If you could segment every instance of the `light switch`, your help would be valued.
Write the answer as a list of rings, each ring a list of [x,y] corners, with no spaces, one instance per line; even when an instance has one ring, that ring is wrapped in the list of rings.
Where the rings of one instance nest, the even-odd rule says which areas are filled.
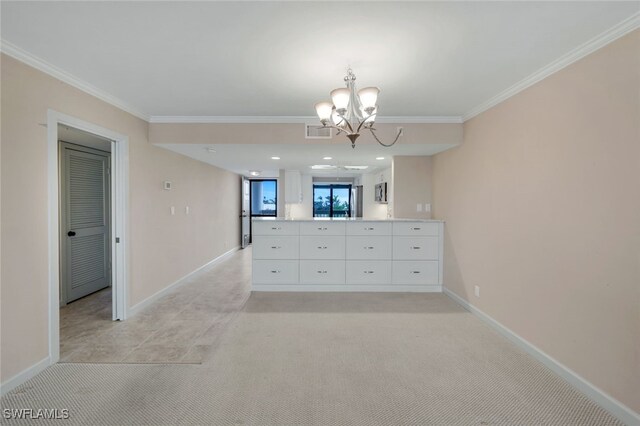
[[[417,210],[415,211],[420,212],[422,211],[422,205],[423,204],[419,203],[417,205]]]
[[[188,215],[190,212],[190,208],[191,207],[187,206],[185,208],[185,213]]]
[[[175,206],[171,206],[170,209],[170,211],[171,215],[175,215]]]

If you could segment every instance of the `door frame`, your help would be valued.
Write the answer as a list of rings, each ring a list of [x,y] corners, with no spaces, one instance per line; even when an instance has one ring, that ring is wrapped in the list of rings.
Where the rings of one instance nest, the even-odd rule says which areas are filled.
[[[50,365],[59,361],[60,320],[60,258],[59,205],[60,201],[59,180],[60,175],[58,125],[61,124],[100,136],[111,140],[111,227],[110,231],[112,264],[112,320],[125,320],[127,316],[128,281],[129,273],[128,261],[129,241],[128,215],[129,171],[129,143],[128,136],[120,134],[89,122],[49,109],[47,113],[48,180],[48,196],[49,288],[49,349]]]

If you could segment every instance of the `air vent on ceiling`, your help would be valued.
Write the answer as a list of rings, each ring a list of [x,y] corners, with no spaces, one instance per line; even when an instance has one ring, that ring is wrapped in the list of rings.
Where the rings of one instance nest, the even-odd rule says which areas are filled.
[[[310,139],[332,139],[332,132],[330,127],[323,127],[316,124],[305,124],[305,138]]]

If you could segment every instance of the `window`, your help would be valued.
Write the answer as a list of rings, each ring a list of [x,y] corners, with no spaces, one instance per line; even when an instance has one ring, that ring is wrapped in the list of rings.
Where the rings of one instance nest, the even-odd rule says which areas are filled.
[[[277,181],[275,180],[251,180],[250,191],[250,212],[251,216],[277,216]]]
[[[351,217],[351,191],[352,185],[348,184],[336,185],[326,184],[324,185],[320,184],[313,187],[313,195],[314,199],[313,206],[313,217]]]

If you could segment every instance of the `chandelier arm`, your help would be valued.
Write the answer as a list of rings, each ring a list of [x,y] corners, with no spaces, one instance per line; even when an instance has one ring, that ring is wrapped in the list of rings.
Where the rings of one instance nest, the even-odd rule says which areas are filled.
[[[377,113],[375,113],[363,118],[363,119],[361,123],[359,125],[357,129],[357,133],[359,133],[362,128],[367,122],[371,117],[376,117]],[[375,118],[374,118],[374,122],[375,120]],[[373,122],[372,123],[373,125]]]
[[[401,128],[398,132],[393,142],[389,144],[384,143],[378,138],[376,134],[372,128],[368,128],[373,136],[377,142],[381,145],[386,147],[390,147],[394,145],[398,140],[401,135],[403,134],[403,130]]]

